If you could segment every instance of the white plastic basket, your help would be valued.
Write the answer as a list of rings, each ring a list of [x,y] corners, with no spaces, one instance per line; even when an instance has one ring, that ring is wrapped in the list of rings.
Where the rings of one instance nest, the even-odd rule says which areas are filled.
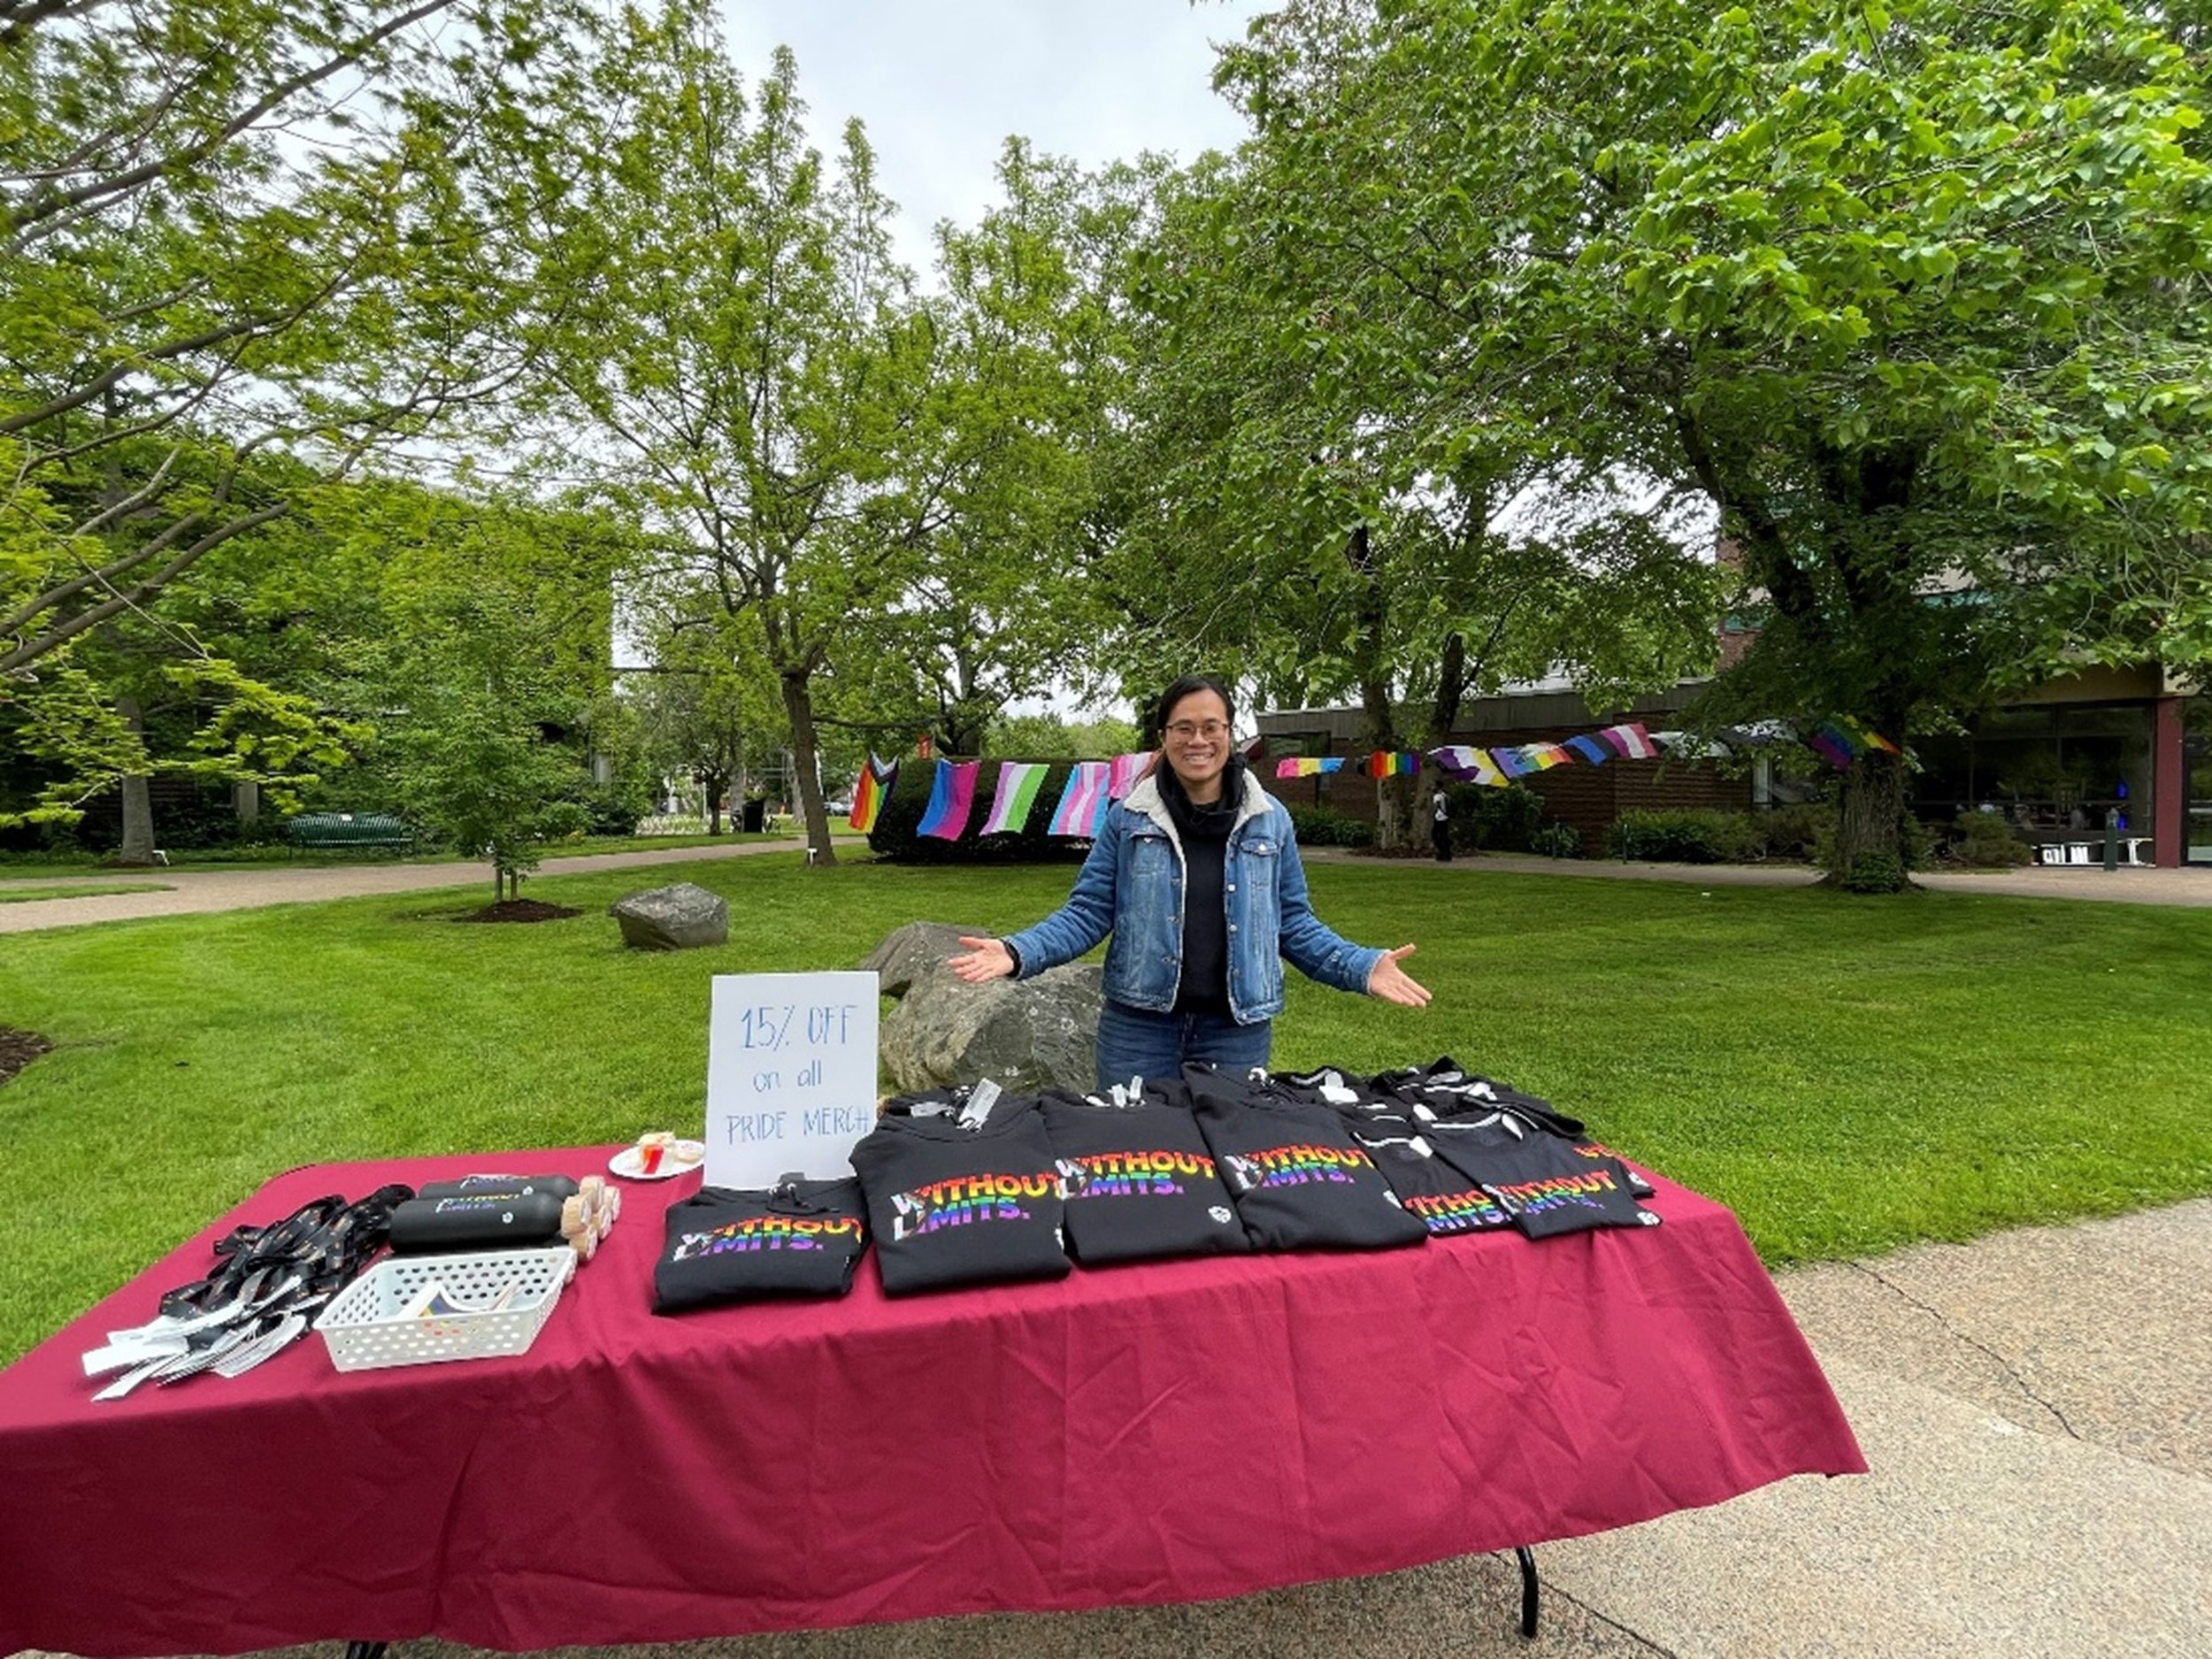
[[[549,1317],[576,1263],[573,1248],[565,1244],[555,1248],[386,1258],[341,1293],[316,1321],[335,1366],[340,1371],[521,1354],[528,1348]],[[407,1311],[422,1291],[434,1281],[457,1310],[422,1315]],[[469,1311],[470,1304],[490,1304],[506,1296],[498,1311]]]

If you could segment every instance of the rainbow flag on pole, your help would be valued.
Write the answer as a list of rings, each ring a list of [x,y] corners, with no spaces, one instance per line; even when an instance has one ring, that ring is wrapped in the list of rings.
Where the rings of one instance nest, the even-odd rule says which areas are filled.
[[[956,841],[964,832],[972,811],[979,762],[954,763],[941,759],[936,762],[931,797],[917,832],[918,835]]]
[[[880,762],[872,752],[868,757],[866,767],[856,782],[849,822],[850,827],[864,833],[872,833],[885,803],[895,787],[898,771],[898,762]]]
[[[1025,825],[1048,768],[1044,763],[1005,762],[999,766],[992,810],[979,833],[985,835],[1004,833],[1018,833]]]
[[[1431,758],[1440,769],[1456,780],[1486,787],[1507,787],[1508,780],[1484,749],[1455,744],[1431,751]]]
[[[1107,792],[1110,769],[1108,762],[1080,762],[1072,767],[1062,796],[1048,826],[1048,833],[1054,836],[1095,837],[1102,828],[1110,801]]]
[[[1343,765],[1343,757],[1298,757],[1283,758],[1279,762],[1276,775],[1279,780],[1338,772]]]

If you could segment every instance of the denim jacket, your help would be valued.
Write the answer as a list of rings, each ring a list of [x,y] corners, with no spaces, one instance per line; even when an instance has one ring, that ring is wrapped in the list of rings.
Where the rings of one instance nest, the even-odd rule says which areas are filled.
[[[1064,906],[1035,926],[1007,937],[1024,979],[1075,959],[1111,935],[1104,972],[1104,995],[1130,1008],[1171,1012],[1180,987],[1185,866],[1179,839],[1155,780],[1148,775],[1124,802],[1112,805]],[[1228,953],[1227,993],[1233,1018],[1241,1025],[1271,1019],[1284,1006],[1283,958],[1324,985],[1361,993],[1383,951],[1353,945],[1326,926],[1313,912],[1288,811],[1247,773],[1240,808],[1225,849],[1224,872]]]

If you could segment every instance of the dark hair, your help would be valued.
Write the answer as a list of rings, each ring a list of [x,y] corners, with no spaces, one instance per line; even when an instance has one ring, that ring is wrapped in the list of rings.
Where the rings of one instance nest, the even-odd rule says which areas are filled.
[[[1192,672],[1177,679],[1162,693],[1157,704],[1156,726],[1163,733],[1177,704],[1187,697],[1201,692],[1211,692],[1220,697],[1225,706],[1225,717],[1233,726],[1236,710],[1234,696],[1228,686],[1217,676]]]

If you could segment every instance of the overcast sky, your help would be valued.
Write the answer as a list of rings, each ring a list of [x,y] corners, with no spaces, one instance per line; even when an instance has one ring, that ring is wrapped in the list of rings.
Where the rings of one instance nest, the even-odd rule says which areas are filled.
[[[901,206],[901,256],[927,277],[931,227],[940,218],[972,224],[994,196],[993,167],[1005,136],[1020,133],[1040,150],[1094,166],[1155,149],[1187,160],[1208,148],[1230,148],[1243,134],[1240,117],[1210,89],[1211,42],[1238,39],[1263,0],[722,0],[733,56],[750,77],[764,73],[775,46],[787,43],[797,56],[799,85],[818,146],[832,151],[847,118],[859,116],[879,156],[880,184]]]

